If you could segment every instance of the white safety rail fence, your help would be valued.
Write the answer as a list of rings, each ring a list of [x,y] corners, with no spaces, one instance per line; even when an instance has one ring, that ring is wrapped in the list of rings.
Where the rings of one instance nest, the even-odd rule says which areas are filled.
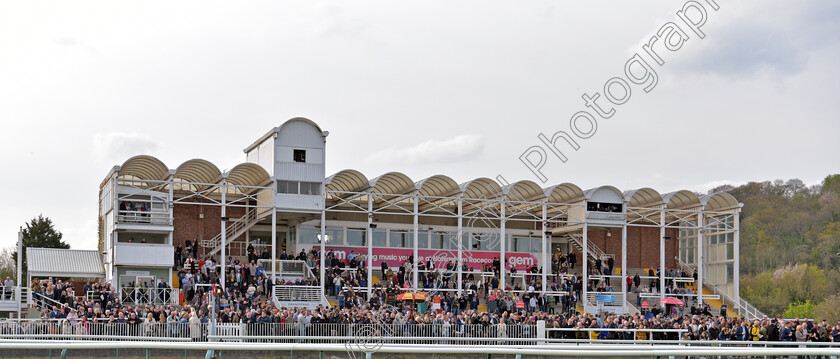
[[[180,289],[174,288],[140,287],[124,287],[119,289],[119,299],[122,304],[141,305],[150,304],[155,305],[179,305],[179,299]],[[89,290],[86,296],[90,300],[95,300],[96,292]]]
[[[320,302],[322,297],[322,288],[319,286],[284,285],[275,285],[273,288],[273,296],[279,301],[316,301]]]
[[[515,344],[522,345],[535,343],[519,340],[525,338],[536,338],[537,332],[536,325],[479,325],[423,324],[330,324],[324,323],[305,325],[294,323],[256,323],[242,325],[243,336],[235,339],[247,342],[302,343],[340,343],[357,338],[380,338],[383,343],[396,344],[467,344],[475,339],[498,344]]]
[[[94,350],[145,349],[148,357],[153,357],[154,350],[293,351],[342,352],[348,351],[378,353],[445,354],[496,354],[596,356],[614,357],[631,356],[754,356],[821,355],[836,358],[840,353],[840,344],[827,342],[710,341],[614,339],[577,339],[578,331],[589,337],[592,331],[607,331],[636,332],[673,332],[678,335],[686,330],[652,329],[557,328],[543,328],[542,323],[530,326],[470,325],[457,326],[453,325],[335,324],[260,323],[246,324],[217,323],[215,336],[208,336],[208,324],[171,323],[159,324],[87,323],[66,320],[0,320],[0,350]],[[574,335],[575,339],[569,339],[563,332]]]
[[[717,356],[735,357],[750,356],[756,357],[767,356],[790,356],[794,355],[827,356],[835,359],[840,349],[823,347],[807,348],[722,347],[686,347],[682,346],[664,347],[617,345],[591,345],[584,347],[569,345],[550,345],[526,347],[486,345],[473,346],[453,345],[391,345],[387,344],[367,352],[376,357],[378,353],[391,354],[395,353],[420,355],[427,354],[464,355],[476,354],[485,355],[516,355],[608,357]],[[80,342],[44,343],[34,342],[1,342],[0,349],[8,350],[62,350],[62,354],[76,350],[100,350],[145,349],[147,358],[155,357],[154,350],[179,350],[190,351],[208,351],[206,357],[213,357],[212,351],[236,351],[311,352],[366,353],[363,345],[348,348],[345,344],[298,344],[262,343],[185,343],[107,342],[94,343]]]
[[[60,340],[144,340],[167,341],[190,340],[194,338],[206,338],[206,324],[191,329],[188,323],[146,323],[130,324],[123,322],[103,322],[83,321],[76,319],[20,319],[16,320],[0,320],[0,339]]]

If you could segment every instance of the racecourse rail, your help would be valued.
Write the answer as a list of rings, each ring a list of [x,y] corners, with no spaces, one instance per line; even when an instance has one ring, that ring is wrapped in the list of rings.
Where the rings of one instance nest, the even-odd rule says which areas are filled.
[[[587,338],[592,331],[653,332],[676,333],[679,338],[686,329],[658,329],[546,328],[542,322],[528,326],[469,325],[329,324],[322,323],[300,326],[296,323],[214,324],[164,323],[131,325],[124,323],[73,322],[69,320],[8,320],[0,321],[0,349],[37,350],[96,350],[145,349],[149,358],[155,350],[177,350],[238,351],[289,351],[393,353],[440,354],[485,354],[587,356],[763,356],[800,355],[827,356],[836,359],[840,354],[840,343],[816,342],[722,341],[590,339],[568,339],[553,338],[552,332],[585,332]]]

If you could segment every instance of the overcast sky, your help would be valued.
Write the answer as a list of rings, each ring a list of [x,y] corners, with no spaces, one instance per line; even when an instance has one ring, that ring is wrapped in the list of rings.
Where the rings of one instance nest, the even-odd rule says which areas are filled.
[[[718,184],[797,177],[811,185],[840,170],[840,97],[840,1],[717,0],[718,10],[701,0],[708,12],[702,39],[676,15],[683,1],[480,1],[362,2],[358,1],[234,2],[0,1],[0,154],[5,192],[0,211],[0,242],[4,248],[14,245],[18,227],[39,214],[51,217],[72,248],[95,249],[98,186],[111,167],[136,154],[153,154],[173,169],[190,158],[205,158],[225,170],[245,160],[242,150],[269,129],[297,115],[314,120],[327,132],[327,173],[353,167],[372,178],[388,171],[401,171],[416,181],[434,174],[447,174],[460,183],[473,178],[504,176],[508,181],[533,180],[544,186],[570,181],[585,189],[609,183],[623,190],[647,186],[663,193],[679,189],[705,191]],[[548,151],[542,182],[518,159],[525,150],[560,130],[571,134],[570,117],[587,109],[581,96],[604,92],[604,84],[614,76],[628,80],[624,65],[637,52],[650,64],[658,83],[648,92],[631,82],[630,98],[608,119],[596,116],[597,130],[587,138],[576,137],[577,152],[558,141],[568,160],[565,164]],[[688,38],[677,51],[662,50],[660,67],[641,48],[668,21],[681,26]],[[578,121],[579,132],[592,132],[586,121]],[[625,94],[619,85],[611,87],[618,98]],[[598,103],[610,106],[602,94]]]

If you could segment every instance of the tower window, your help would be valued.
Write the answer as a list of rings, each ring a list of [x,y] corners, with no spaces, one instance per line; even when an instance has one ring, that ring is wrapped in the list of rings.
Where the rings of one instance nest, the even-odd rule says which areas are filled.
[[[298,149],[294,149],[293,152],[293,160],[296,162],[305,163],[306,161],[306,150]]]

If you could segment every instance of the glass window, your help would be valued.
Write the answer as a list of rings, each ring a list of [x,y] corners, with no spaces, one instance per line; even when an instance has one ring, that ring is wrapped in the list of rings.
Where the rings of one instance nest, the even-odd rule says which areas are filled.
[[[457,250],[458,249],[457,242],[457,232],[445,232],[444,237],[443,249]]]
[[[727,243],[726,248],[726,258],[727,260],[731,260],[734,259],[734,243]]]
[[[320,234],[320,228],[314,227],[316,226],[301,225],[299,230],[300,235],[299,239],[301,244],[316,244],[320,243],[318,237]]]
[[[530,252],[530,248],[531,240],[530,238],[514,237],[513,239],[515,243],[515,251],[518,252]]]
[[[293,158],[294,162],[306,163],[306,150],[302,149],[294,149],[293,152]]]
[[[531,252],[538,253],[542,253],[542,238],[532,238],[531,241]]]
[[[419,235],[418,242],[418,248],[423,249],[429,248],[428,244],[429,240],[429,232],[427,231],[418,231],[418,237]]]
[[[344,231],[342,227],[327,227],[325,231],[328,237],[327,244],[336,245],[344,245]]]
[[[734,283],[734,264],[732,263],[727,263],[726,268],[726,278],[727,283]]]
[[[347,246],[367,246],[366,239],[366,231],[359,229],[351,229],[347,228]]]
[[[483,244],[484,250],[491,251],[500,251],[501,246],[500,245],[501,241],[500,240],[500,235],[495,233],[488,233],[482,235],[483,240]]]
[[[389,247],[398,248],[413,248],[412,239],[409,231],[401,230],[390,230],[389,239]]]
[[[373,229],[373,246],[378,247],[386,247],[386,243],[387,233],[386,229]]]
[[[443,247],[444,237],[444,233],[442,232],[432,232],[431,234],[430,247],[432,249],[442,249]]]

